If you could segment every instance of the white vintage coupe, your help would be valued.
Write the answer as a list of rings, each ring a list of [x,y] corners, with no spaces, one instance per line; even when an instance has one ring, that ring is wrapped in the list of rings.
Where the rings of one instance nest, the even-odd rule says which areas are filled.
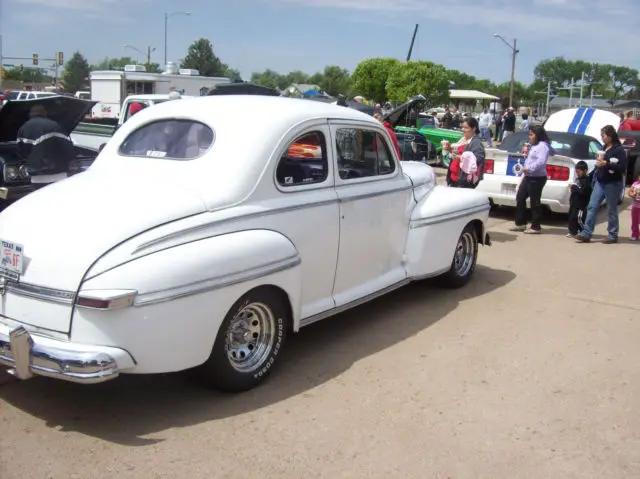
[[[81,383],[99,383],[124,373],[143,374],[195,369],[206,383],[226,391],[243,391],[259,384],[277,363],[289,333],[424,277],[440,276],[442,285],[463,287],[475,269],[479,244],[491,243],[485,229],[490,204],[485,193],[437,186],[433,169],[423,163],[399,162],[385,128],[370,116],[348,108],[296,99],[234,95],[188,99],[165,103],[139,113],[121,127],[87,171],[39,190],[0,213],[1,264],[0,359],[21,380],[40,375]],[[247,138],[249,116],[252,130]]]

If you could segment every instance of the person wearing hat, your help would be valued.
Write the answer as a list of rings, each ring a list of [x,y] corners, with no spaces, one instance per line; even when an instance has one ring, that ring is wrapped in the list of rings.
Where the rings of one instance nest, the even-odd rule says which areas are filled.
[[[143,104],[139,102],[132,102],[129,106],[129,114],[128,116],[129,118],[141,111],[145,108]]]
[[[591,193],[591,181],[588,175],[588,164],[584,161],[579,161],[575,166],[575,178],[573,183],[569,185],[570,195],[570,204],[568,222],[568,232],[566,236],[572,238],[576,238],[579,233],[583,230]]]
[[[502,139],[506,138],[509,135],[515,132],[516,122],[516,117],[515,112],[513,107],[509,107],[503,119],[503,125],[504,133]]]

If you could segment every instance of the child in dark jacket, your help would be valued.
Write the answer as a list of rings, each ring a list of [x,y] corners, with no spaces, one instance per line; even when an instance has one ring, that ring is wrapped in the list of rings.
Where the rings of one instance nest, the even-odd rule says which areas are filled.
[[[570,192],[570,204],[568,224],[568,232],[567,237],[574,238],[582,231],[587,213],[587,207],[589,203],[592,188],[590,179],[588,173],[588,167],[587,163],[583,161],[579,161],[575,167],[575,178],[574,183],[569,186]]]

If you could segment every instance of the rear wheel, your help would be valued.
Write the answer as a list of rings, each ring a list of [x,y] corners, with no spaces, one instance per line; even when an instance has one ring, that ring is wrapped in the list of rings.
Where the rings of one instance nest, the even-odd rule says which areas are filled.
[[[454,289],[459,288],[467,284],[473,274],[477,263],[478,247],[478,239],[473,225],[468,224],[462,232],[458,240],[451,265],[450,270],[441,277],[441,284],[446,287]]]
[[[273,370],[282,351],[288,331],[289,315],[285,299],[278,289],[263,286],[249,292],[239,299],[228,312],[220,327],[209,359],[197,370],[199,378],[207,385],[224,392],[240,392],[248,390],[260,384]]]

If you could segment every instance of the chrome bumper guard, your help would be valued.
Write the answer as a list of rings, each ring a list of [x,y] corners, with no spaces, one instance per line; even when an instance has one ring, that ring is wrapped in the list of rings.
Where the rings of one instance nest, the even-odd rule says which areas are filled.
[[[60,347],[45,346],[40,344],[22,325],[9,332],[8,336],[0,331],[0,364],[9,367],[9,373],[23,380],[28,379],[36,375],[45,376],[77,383],[88,384],[100,383],[116,378],[119,374],[117,362],[113,357],[104,352],[84,352],[64,348],[65,342],[59,341]]]

